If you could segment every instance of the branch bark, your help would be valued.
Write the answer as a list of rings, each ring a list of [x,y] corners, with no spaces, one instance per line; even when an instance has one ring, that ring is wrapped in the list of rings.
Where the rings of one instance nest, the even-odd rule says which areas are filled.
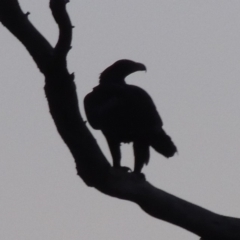
[[[88,186],[94,187],[103,193],[115,197],[131,201],[139,205],[145,212],[154,217],[168,222],[174,224],[200,236],[205,240],[240,240],[240,219],[220,215],[212,212],[167,193],[153,186],[144,179],[137,179],[133,177],[131,173],[120,173],[112,168],[98,146],[96,141],[88,129],[79,112],[78,101],[74,79],[74,74],[68,74],[66,57],[68,52],[71,47],[72,33],[72,27],[71,22],[66,10],[66,6],[67,0],[50,0],[50,7],[55,20],[59,28],[59,39],[54,49],[48,42],[36,29],[30,22],[28,18],[28,14],[24,14],[21,9],[17,0],[0,0],[0,20],[5,27],[25,46],[40,70],[45,75],[45,91],[49,106],[50,112],[56,126],[57,130],[71,152],[75,160],[78,174]]]

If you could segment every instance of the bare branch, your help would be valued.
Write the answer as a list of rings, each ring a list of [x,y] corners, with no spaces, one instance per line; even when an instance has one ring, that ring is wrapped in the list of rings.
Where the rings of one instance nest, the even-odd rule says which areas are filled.
[[[54,53],[56,57],[61,56],[61,58],[62,58],[66,59],[68,51],[71,49],[70,44],[71,44],[72,36],[72,27],[71,22],[66,10],[66,5],[69,1],[68,0],[62,1],[55,0],[51,0],[50,2],[50,6],[54,18],[59,27],[59,38],[57,43],[55,47]]]
[[[41,72],[44,73],[49,64],[49,60],[52,54],[53,49],[46,39],[41,35],[31,23],[28,18],[28,13],[24,14],[21,9],[17,0],[0,0],[0,20],[5,27],[25,46],[30,54],[33,58]]]
[[[130,173],[120,173],[111,167],[98,146],[95,140],[87,128],[79,112],[78,101],[73,74],[69,74],[66,65],[66,57],[70,47],[72,36],[72,28],[70,20],[66,10],[66,0],[51,0],[50,5],[54,18],[58,25],[60,33],[58,41],[54,50],[43,36],[39,33],[29,21],[27,17],[28,14],[24,14],[20,8],[17,0],[0,0],[0,20],[6,28],[22,42],[33,58],[40,70],[45,76],[45,91],[49,106],[50,112],[60,135],[70,150],[75,160],[78,174],[88,186],[92,186],[105,194],[137,203],[145,212],[156,218],[172,223],[196,234],[206,240],[240,240],[240,219],[222,216],[183,200],[156,188],[143,179],[137,179]]]

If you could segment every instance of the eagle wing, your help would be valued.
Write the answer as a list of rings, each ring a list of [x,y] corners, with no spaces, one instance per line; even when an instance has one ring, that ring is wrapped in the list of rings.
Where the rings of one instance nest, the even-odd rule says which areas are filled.
[[[144,134],[150,132],[156,131],[162,127],[163,123],[151,98],[144,90],[136,86],[130,85],[117,85],[105,86],[99,85],[90,93],[85,97],[84,102],[85,109],[88,120],[90,124],[93,128],[103,130],[101,131],[128,132],[134,134]]]

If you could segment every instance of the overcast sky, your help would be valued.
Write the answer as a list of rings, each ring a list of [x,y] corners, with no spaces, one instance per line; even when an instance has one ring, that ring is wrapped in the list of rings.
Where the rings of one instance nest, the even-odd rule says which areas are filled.
[[[151,150],[150,164],[142,169],[148,180],[157,187],[186,200],[218,213],[240,218],[240,192],[239,183],[240,161],[240,113],[239,109],[240,95],[240,1],[214,0],[203,1],[197,0],[105,0],[77,1],[71,0],[68,9],[74,27],[72,48],[68,57],[68,65],[71,72],[75,72],[78,95],[83,115],[82,99],[98,82],[99,73],[118,59],[127,58],[144,63],[148,69],[147,73],[142,72],[133,74],[127,78],[127,82],[142,87],[152,96],[164,122],[164,127],[179,148],[179,154],[168,160]],[[141,240],[198,240],[197,236],[170,224],[153,218],[147,215],[135,204],[106,196],[92,188],[88,188],[76,174],[74,161],[69,151],[59,136],[50,116],[43,90],[44,79],[24,47],[0,24],[0,156],[0,238],[10,240],[93,240],[97,239],[128,240],[136,239]],[[19,0],[25,12],[31,12],[29,18],[45,37],[54,45],[58,36],[57,27],[48,8],[48,0]],[[133,158],[131,145],[123,145],[123,164],[133,167]],[[99,131],[92,131],[110,162],[110,156],[105,140]]]

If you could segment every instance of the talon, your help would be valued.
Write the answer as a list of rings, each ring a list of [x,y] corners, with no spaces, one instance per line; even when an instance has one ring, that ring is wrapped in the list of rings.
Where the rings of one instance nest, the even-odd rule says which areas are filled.
[[[121,171],[128,172],[132,172],[132,170],[128,167],[124,166],[120,166],[118,167],[114,167],[117,169]]]
[[[142,173],[136,172],[132,172],[133,175],[135,179],[140,180],[144,180],[145,182],[146,178],[145,175]]]
[[[124,167],[119,167],[124,171],[129,172],[133,172],[132,171],[129,167],[123,166]]]

